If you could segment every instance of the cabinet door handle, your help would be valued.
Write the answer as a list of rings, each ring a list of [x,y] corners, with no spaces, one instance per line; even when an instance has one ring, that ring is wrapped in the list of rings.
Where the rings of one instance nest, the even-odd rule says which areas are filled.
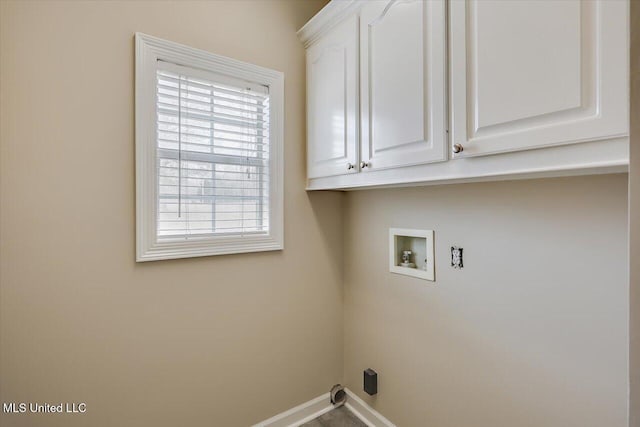
[[[348,163],[347,166],[347,170],[350,170],[355,168],[355,167],[352,163]]]
[[[464,147],[460,144],[454,144],[453,147],[453,153],[457,154],[463,151],[464,149]]]
[[[370,163],[364,162],[366,161],[361,161],[360,163],[360,167],[363,169],[369,167],[370,167]]]

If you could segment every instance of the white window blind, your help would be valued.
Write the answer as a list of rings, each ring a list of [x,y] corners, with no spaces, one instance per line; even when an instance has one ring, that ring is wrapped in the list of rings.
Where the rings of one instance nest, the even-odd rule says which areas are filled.
[[[195,238],[196,237],[265,234],[269,233],[269,133],[270,98],[267,87],[160,61],[157,68],[156,98],[157,124],[157,219],[156,224],[158,241]]]

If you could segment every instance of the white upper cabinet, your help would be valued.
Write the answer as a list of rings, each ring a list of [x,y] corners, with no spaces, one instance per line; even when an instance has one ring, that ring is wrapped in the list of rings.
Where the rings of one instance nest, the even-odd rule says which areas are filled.
[[[321,38],[307,50],[307,142],[308,176],[312,178],[357,172],[358,120],[357,74],[358,36],[358,21],[356,16],[351,16]]]
[[[446,107],[446,17],[444,0],[425,1],[417,0],[373,0],[365,3],[360,12],[360,57],[361,167],[362,172],[447,160]]]
[[[629,161],[629,0],[332,0],[298,32],[307,50],[307,127],[308,189],[346,189],[380,186],[392,186],[627,172]]]
[[[585,0],[542,1],[464,0],[450,0],[450,77],[452,125],[452,146],[454,150],[464,149],[454,157],[476,156],[568,144],[628,135],[628,2],[616,0],[599,1]]]

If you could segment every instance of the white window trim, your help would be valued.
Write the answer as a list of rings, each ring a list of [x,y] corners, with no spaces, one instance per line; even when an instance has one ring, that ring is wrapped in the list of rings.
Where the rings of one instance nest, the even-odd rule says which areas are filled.
[[[136,143],[136,262],[216,255],[277,250],[284,249],[283,228],[283,167],[284,83],[284,73],[221,56],[140,33],[135,33],[136,55],[135,85]],[[270,221],[268,234],[236,236],[216,236],[176,241],[157,241],[156,206],[157,191],[156,178],[156,65],[159,60],[209,71],[242,79],[269,87],[270,99],[270,183]]]

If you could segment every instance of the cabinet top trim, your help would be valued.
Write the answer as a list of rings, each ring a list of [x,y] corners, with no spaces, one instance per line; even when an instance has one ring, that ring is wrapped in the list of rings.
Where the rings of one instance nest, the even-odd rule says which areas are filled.
[[[298,37],[303,43],[306,48],[315,42],[334,26],[345,18],[356,12],[367,0],[332,0],[305,24],[297,33]]]

